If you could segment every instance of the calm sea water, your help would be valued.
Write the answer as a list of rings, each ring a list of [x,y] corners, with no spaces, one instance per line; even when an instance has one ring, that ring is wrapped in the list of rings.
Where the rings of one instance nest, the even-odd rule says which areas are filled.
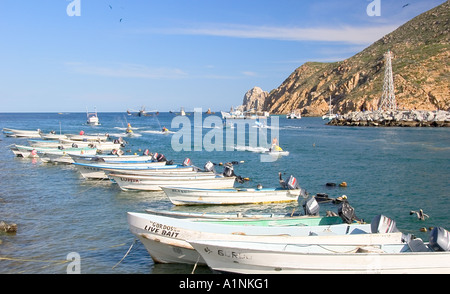
[[[201,168],[208,159],[213,162],[246,161],[234,167],[236,174],[251,178],[244,186],[255,187],[259,182],[264,186],[278,186],[278,172],[282,172],[286,179],[291,173],[310,194],[327,193],[333,198],[346,194],[358,217],[369,221],[376,215],[382,213],[396,220],[400,230],[428,239],[427,233],[420,232],[420,227],[442,226],[450,230],[450,130],[446,128],[366,128],[326,126],[321,118],[303,118],[299,120],[289,120],[279,117],[279,144],[291,154],[273,162],[260,162],[260,154],[246,151],[174,152],[171,146],[171,136],[143,133],[141,137],[127,138],[128,144],[125,150],[134,153],[147,148],[151,151],[161,153],[179,163],[187,156]],[[126,216],[127,211],[143,212],[144,208],[215,212],[290,212],[301,209],[301,203],[252,205],[192,207],[175,207],[161,192],[124,192],[108,181],[85,181],[72,166],[44,164],[37,160],[15,158],[9,147],[13,143],[27,144],[26,140],[0,136],[0,221],[18,224],[18,232],[14,234],[0,233],[0,273],[66,273],[68,253],[75,252],[81,257],[81,273],[191,273],[192,266],[154,264],[143,245],[137,242],[123,261],[113,269],[134,242],[134,236],[129,232]],[[164,126],[170,128],[174,114],[162,113],[155,117],[132,117],[122,113],[99,113],[102,126],[92,127],[85,125],[86,113],[36,113],[14,114],[0,114],[0,128],[40,129],[46,132],[53,130],[64,133],[78,133],[81,129],[88,133],[120,134],[129,122],[140,130],[159,130]],[[421,208],[431,217],[425,221],[420,221],[408,213]],[[338,183],[347,181],[347,188],[326,188],[326,182]],[[334,204],[321,204],[321,214],[328,210],[338,211]],[[196,268],[196,273],[209,273],[208,268]],[[203,129],[203,135],[211,130]]]

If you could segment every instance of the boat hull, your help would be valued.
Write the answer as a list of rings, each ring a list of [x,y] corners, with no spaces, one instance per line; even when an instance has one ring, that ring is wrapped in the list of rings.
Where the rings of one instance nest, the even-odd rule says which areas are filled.
[[[269,203],[286,202],[297,201],[301,190],[262,189],[200,189],[180,187],[169,187],[167,186],[162,188],[165,193],[173,204],[178,205],[212,205],[235,204]]]
[[[167,217],[144,213],[128,212],[127,217],[130,230],[144,245],[155,262],[168,263],[205,264],[205,262],[187,240],[257,240],[267,242],[311,242],[311,233],[323,236],[327,235],[350,236],[346,239],[336,239],[335,242],[358,242],[362,243],[379,242],[388,242],[393,243],[401,241],[401,233],[387,234],[367,234],[370,230],[370,224],[340,224],[316,226],[310,226],[304,225],[309,217],[291,217],[276,219],[273,225],[266,223],[271,219],[242,219],[238,222],[233,221],[228,223],[224,220],[217,221],[211,220],[190,220]],[[363,235],[371,235],[380,239],[375,240]],[[337,221],[335,217],[331,217],[333,223]],[[329,217],[323,217],[325,223]],[[320,242],[330,242],[330,240],[324,240]],[[286,223],[282,224],[284,218]]]
[[[209,267],[216,271],[223,272],[249,274],[356,274],[370,273],[399,274],[419,274],[450,273],[450,252],[400,252],[409,246],[405,244],[386,244],[382,246],[342,245],[335,246],[327,244],[321,245],[281,244],[217,241],[210,241],[191,241],[190,244],[198,251]]]
[[[147,170],[151,168],[161,168],[166,166],[166,162],[141,162],[130,164],[132,163],[126,164],[128,163],[120,162],[102,163],[101,165],[89,164],[78,163],[74,162],[74,165],[81,174],[83,178],[88,179],[108,179],[108,175],[105,172],[106,169],[114,169],[123,171],[129,169],[145,168]]]
[[[168,186],[181,185],[185,187],[208,188],[229,188],[233,187],[235,181],[235,177],[217,177],[214,175],[203,175],[197,174],[190,176],[178,177],[165,177],[143,176],[120,174],[109,174],[108,177],[116,182],[122,190],[160,191],[162,190],[161,186]]]

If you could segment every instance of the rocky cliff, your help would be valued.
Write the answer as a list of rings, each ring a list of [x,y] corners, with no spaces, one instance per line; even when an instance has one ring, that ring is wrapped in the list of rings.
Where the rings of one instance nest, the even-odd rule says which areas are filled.
[[[307,62],[298,68],[276,89],[272,90],[264,101],[258,100],[258,106],[263,105],[264,109],[274,114],[285,114],[298,109],[303,115],[312,116],[319,116],[325,114],[329,108],[329,97],[331,96],[333,112],[341,114],[354,111],[377,109],[382,92],[382,88],[384,77],[384,54],[389,50],[393,52],[392,66],[393,70],[397,104],[399,109],[418,109],[423,110],[450,109],[449,87],[450,83],[450,61],[449,38],[450,5],[449,1],[418,16],[376,42],[361,52],[350,58],[343,61],[331,63]],[[244,98],[244,106],[251,107],[251,103]]]
[[[262,111],[267,107],[266,102],[266,100],[269,94],[267,91],[263,91],[260,87],[255,87],[246,92],[244,96],[243,103],[243,109],[244,111],[248,111],[253,109],[256,111]]]

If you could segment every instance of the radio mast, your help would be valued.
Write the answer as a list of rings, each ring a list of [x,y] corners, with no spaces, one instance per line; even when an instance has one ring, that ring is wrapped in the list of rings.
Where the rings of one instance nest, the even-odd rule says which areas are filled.
[[[386,62],[384,80],[382,97],[381,97],[379,105],[379,110],[393,111],[397,110],[397,106],[394,91],[394,85],[392,69],[392,64],[391,60],[392,58],[392,54],[389,49],[385,56],[385,64]]]

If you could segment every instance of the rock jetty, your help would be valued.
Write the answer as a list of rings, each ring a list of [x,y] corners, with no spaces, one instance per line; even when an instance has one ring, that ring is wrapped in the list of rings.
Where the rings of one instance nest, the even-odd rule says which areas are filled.
[[[441,110],[435,111],[430,111],[413,110],[409,111],[376,111],[354,112],[347,113],[347,114],[338,116],[327,123],[328,125],[343,126],[359,126],[394,127],[450,127],[450,112]]]

